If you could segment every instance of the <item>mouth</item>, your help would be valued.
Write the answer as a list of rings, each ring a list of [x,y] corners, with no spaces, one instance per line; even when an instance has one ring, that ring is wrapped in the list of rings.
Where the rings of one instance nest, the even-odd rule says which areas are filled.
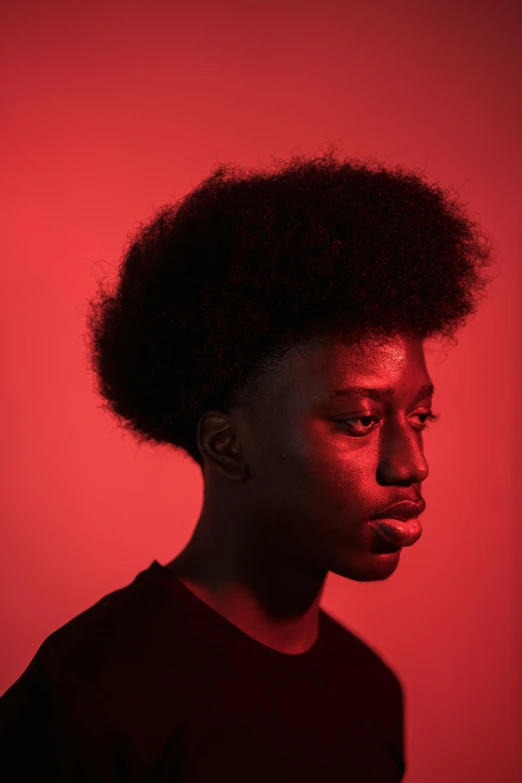
[[[380,518],[371,520],[368,523],[374,530],[379,538],[389,546],[396,548],[412,545],[418,541],[422,534],[422,527],[418,517],[404,521],[393,518]]]

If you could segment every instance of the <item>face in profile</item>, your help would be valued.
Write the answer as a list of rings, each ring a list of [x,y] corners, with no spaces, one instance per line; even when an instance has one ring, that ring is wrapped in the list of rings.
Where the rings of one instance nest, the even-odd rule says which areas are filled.
[[[427,371],[422,340],[394,338],[383,343],[370,339],[353,344],[333,340],[308,343],[287,353],[287,359],[267,383],[265,401],[254,410],[235,410],[243,451],[251,476],[242,486],[248,489],[253,533],[262,529],[264,544],[303,564],[359,581],[386,579],[396,570],[403,547],[392,546],[368,523],[385,507],[404,499],[422,502],[421,487],[429,472],[423,449],[423,430],[431,410],[432,383]]]

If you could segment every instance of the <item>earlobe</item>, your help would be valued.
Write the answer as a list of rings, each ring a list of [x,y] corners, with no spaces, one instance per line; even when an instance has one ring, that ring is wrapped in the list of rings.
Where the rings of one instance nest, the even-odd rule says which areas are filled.
[[[225,435],[222,434],[218,447],[218,456],[216,460],[217,465],[222,475],[226,478],[236,481],[243,481],[250,476],[249,471],[244,459],[241,446],[235,438],[233,433],[230,431]]]

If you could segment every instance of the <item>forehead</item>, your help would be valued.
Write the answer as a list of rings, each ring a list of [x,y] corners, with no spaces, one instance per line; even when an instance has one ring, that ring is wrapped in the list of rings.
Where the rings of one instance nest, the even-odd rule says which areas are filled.
[[[431,383],[425,361],[423,341],[399,337],[385,339],[365,338],[355,342],[339,338],[323,338],[301,344],[288,352],[275,378],[271,391],[281,401],[291,399],[306,402],[322,399],[333,391],[347,386],[392,387],[397,390],[395,396],[416,392],[421,385]]]

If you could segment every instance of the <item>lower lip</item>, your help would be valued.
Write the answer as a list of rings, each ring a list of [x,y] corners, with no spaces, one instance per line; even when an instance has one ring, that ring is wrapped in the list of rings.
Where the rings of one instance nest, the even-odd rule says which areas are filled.
[[[404,522],[393,518],[371,519],[368,523],[382,539],[397,547],[411,546],[421,537],[422,529],[420,521],[416,518],[408,520]]]

